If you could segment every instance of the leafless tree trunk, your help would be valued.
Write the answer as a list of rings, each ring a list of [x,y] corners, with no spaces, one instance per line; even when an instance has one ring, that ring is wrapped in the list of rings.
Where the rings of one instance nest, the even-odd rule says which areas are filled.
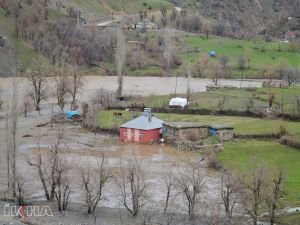
[[[287,190],[285,187],[285,177],[283,171],[279,168],[275,170],[271,179],[272,179],[270,184],[268,185],[269,189],[266,200],[269,210],[270,224],[272,225],[275,223],[276,215],[276,210],[278,209],[278,205],[280,200],[283,196],[287,195]]]
[[[164,184],[166,188],[166,198],[164,208],[164,214],[166,214],[169,204],[170,197],[171,193],[171,190],[175,183],[174,176],[171,171],[168,171],[163,173],[163,178]]]
[[[220,64],[218,63],[211,62],[209,65],[209,75],[212,81],[215,86],[218,86],[219,82],[220,77],[221,79],[222,73],[222,68]]]
[[[145,182],[145,174],[140,160],[136,158],[128,161],[127,166],[126,168],[121,168],[121,179],[118,181],[117,179],[117,184],[121,192],[121,199],[122,203],[132,216],[136,217],[138,215],[139,211],[144,205],[143,200],[144,202],[145,196],[146,185]]]
[[[195,218],[196,206],[199,200],[199,195],[201,192],[203,188],[205,181],[205,176],[202,171],[201,173],[200,168],[199,168],[193,165],[189,165],[183,170],[178,172],[177,181],[179,187],[184,194],[185,195],[189,218],[191,219]]]
[[[234,208],[238,202],[238,191],[239,189],[237,180],[232,173],[221,177],[221,185],[220,190],[221,194],[222,202],[224,206],[226,215],[226,219],[227,219],[229,223],[232,217]]]
[[[46,91],[46,87],[47,83],[46,76],[47,75],[45,70],[47,69],[40,65],[35,64],[27,74],[27,78],[31,84],[32,85],[32,89],[29,94],[29,95],[33,102],[35,106],[35,109],[40,112],[40,105],[41,101],[45,100],[47,96]]]
[[[87,213],[90,214],[94,213],[95,210],[98,204],[102,199],[103,201],[103,189],[107,182],[111,177],[111,176],[108,170],[105,165],[105,158],[103,153],[100,161],[97,160],[97,165],[98,165],[97,169],[94,174],[93,172],[89,167],[86,171],[83,167],[81,170],[81,175],[82,183],[85,194],[85,202],[87,205]]]
[[[9,108],[7,106],[6,111],[6,118],[5,122],[6,136],[6,152],[7,168],[7,186],[9,190],[11,184],[10,183],[10,150],[11,148],[10,143],[9,126],[9,111],[8,113]]]
[[[72,81],[70,85],[69,90],[70,93],[72,98],[71,103],[71,110],[76,110],[78,108],[77,101],[77,96],[79,92],[83,85],[83,78],[81,73],[73,70]]]
[[[9,109],[8,124],[8,132],[9,152],[10,155],[9,158],[11,161],[9,164],[11,165],[11,169],[12,175],[10,176],[11,182],[11,189],[15,198],[16,194],[16,155],[17,135],[17,131],[18,113],[17,92],[17,85],[16,80],[17,79],[13,78],[13,83],[11,91],[12,91],[12,95],[11,97]]]
[[[117,33],[117,45],[116,60],[117,66],[118,82],[117,97],[121,97],[123,93],[123,77],[124,65],[126,58],[126,43],[125,38],[121,29],[119,29]]]
[[[167,72],[168,74],[170,69],[170,68],[173,63],[173,57],[174,49],[173,36],[174,36],[173,32],[169,31],[165,31],[164,40],[164,45],[165,49],[164,53],[165,65],[164,65]]]
[[[68,176],[68,170],[70,169],[66,161],[61,154],[58,157],[58,161],[56,169],[56,182],[57,186],[55,194],[55,197],[57,201],[58,211],[63,212],[61,211],[66,211],[67,207],[69,203],[69,199],[71,191],[70,190],[70,183],[67,176]]]
[[[19,206],[23,206],[25,203],[25,199],[24,201],[25,195],[25,181],[23,176],[19,173],[16,176],[15,180],[16,190],[16,196],[15,196],[18,202]]]
[[[68,84],[69,82],[66,76],[64,76],[63,71],[58,71],[58,76],[55,77],[56,91],[55,95],[57,99],[57,102],[58,106],[61,108],[62,112],[64,108],[67,100],[66,100],[68,92]]]
[[[188,62],[187,65],[187,88],[186,92],[187,90],[186,94],[187,102],[187,106],[188,106],[190,98],[190,94],[191,96],[190,91],[191,93],[190,87],[191,73],[191,69],[190,62]]]
[[[46,165],[43,165],[43,160],[41,150],[40,141],[40,137],[38,137],[37,144],[37,151],[38,149],[37,155],[35,159],[31,159],[27,158],[27,161],[30,166],[33,166],[37,168],[40,180],[42,184],[44,192],[45,197],[49,202],[50,198],[50,195],[48,190],[47,183],[45,176],[44,167],[46,167]]]

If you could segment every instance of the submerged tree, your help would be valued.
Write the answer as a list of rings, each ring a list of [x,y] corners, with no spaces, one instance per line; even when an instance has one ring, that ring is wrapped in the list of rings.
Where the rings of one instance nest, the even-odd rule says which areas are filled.
[[[117,180],[117,184],[120,190],[121,194],[121,201],[124,206],[132,216],[136,217],[141,209],[144,205],[143,201],[145,200],[145,189],[146,191],[145,174],[144,169],[140,160],[136,158],[132,160],[128,160],[127,167],[121,167],[121,179]]]
[[[31,89],[29,93],[29,95],[33,102],[35,106],[35,109],[40,112],[41,109],[40,106],[41,101],[45,100],[47,96],[46,93],[46,86],[47,82],[46,78],[47,74],[46,69],[42,65],[38,65],[36,61],[35,63],[32,67],[27,73],[27,78],[29,81],[31,85]]]

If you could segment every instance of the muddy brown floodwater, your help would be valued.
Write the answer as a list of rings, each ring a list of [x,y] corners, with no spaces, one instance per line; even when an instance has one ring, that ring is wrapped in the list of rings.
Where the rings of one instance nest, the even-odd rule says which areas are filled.
[[[92,169],[97,167],[97,159],[101,159],[101,154],[104,153],[106,161],[106,165],[112,173],[117,176],[120,172],[120,165],[126,166],[128,159],[138,158],[141,162],[145,171],[147,198],[145,208],[151,209],[162,210],[165,199],[165,188],[163,180],[163,172],[169,170],[175,173],[191,162],[195,163],[199,162],[202,157],[200,153],[194,152],[186,153],[179,151],[168,145],[162,144],[149,145],[131,144],[120,143],[116,137],[100,134],[95,135],[86,131],[78,126],[66,125],[64,128],[64,143],[69,147],[63,151],[68,164],[73,168],[69,174],[73,191],[71,201],[77,203],[84,203],[82,188],[80,184],[80,177],[79,168],[88,167]],[[19,144],[18,152],[20,153],[18,159],[18,167],[25,179],[30,182],[30,186],[26,187],[26,191],[30,199],[35,200],[40,200],[44,199],[41,185],[36,170],[26,164],[26,157],[35,157],[37,147],[35,137],[41,135],[40,144],[45,156],[49,148],[49,146],[55,139],[57,131],[57,127],[44,126],[38,129],[25,128],[21,130],[20,135],[29,134],[34,137],[21,138]],[[205,165],[198,164],[203,167],[203,172],[207,174],[202,197],[204,202],[215,202],[218,196],[219,178],[219,174],[206,171]],[[105,200],[101,202],[100,206],[112,208],[122,208],[119,192],[115,179],[111,179],[105,187],[104,194]],[[173,189],[170,205],[170,210],[175,212],[184,211],[185,205],[183,196],[178,189]]]

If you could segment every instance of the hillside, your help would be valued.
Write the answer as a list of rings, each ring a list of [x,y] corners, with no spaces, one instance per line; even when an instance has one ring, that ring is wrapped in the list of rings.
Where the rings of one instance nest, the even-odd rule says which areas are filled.
[[[277,23],[279,21],[295,15],[300,15],[300,1],[298,0],[241,0],[237,1],[231,0],[226,0],[222,1],[216,0],[201,0],[197,1],[190,0],[178,1],[178,5],[188,9],[197,14],[207,19],[211,22],[215,22],[220,34],[223,28],[227,33],[232,33],[242,37],[253,38],[259,33],[266,33],[271,27],[275,30],[280,29]]]
[[[279,50],[276,38],[282,38],[287,31],[300,31],[300,19],[295,18],[300,7],[299,1],[285,0],[245,0],[237,1],[233,0],[217,1],[201,0],[197,1],[187,0],[183,1],[151,0],[65,0],[57,1],[51,0],[46,4],[40,0],[33,0],[31,5],[26,1],[21,1],[17,11],[20,15],[16,21],[15,16],[15,0],[11,1],[0,0],[0,6],[6,3],[10,11],[10,15],[5,15],[5,7],[0,8],[0,36],[4,40],[0,46],[0,73],[4,75],[8,74],[10,64],[14,61],[12,55],[16,54],[19,67],[24,71],[30,65],[33,58],[50,65],[60,64],[63,57],[69,65],[75,59],[90,73],[97,71],[99,67],[112,72],[114,61],[114,47],[116,40],[114,31],[94,30],[93,25],[97,22],[110,20],[112,12],[122,24],[130,16],[130,21],[136,23],[140,21],[139,14],[141,10],[147,11],[147,18],[152,18],[159,28],[179,29],[190,32],[202,33],[201,38],[189,39],[177,38],[175,43],[177,51],[182,54],[176,56],[176,64],[171,74],[184,74],[184,63],[188,57],[194,64],[209,51],[214,48],[221,55],[225,55],[229,57],[234,77],[240,77],[240,72],[236,64],[238,58],[250,51],[253,58],[251,69],[245,72],[247,77],[254,77],[261,76],[262,72],[273,63],[281,61],[287,61],[288,66],[299,67],[296,60],[299,56],[298,49],[291,51],[288,46]],[[136,52],[132,51],[128,56],[127,69],[126,73],[132,75],[164,75],[163,49],[158,43],[166,37],[158,32],[125,32],[127,40],[138,41],[145,44],[143,51]],[[92,26],[86,27],[77,26],[78,14],[82,20],[86,20]],[[223,36],[244,39],[253,39],[253,44],[235,40],[229,41]],[[186,50],[195,47],[201,50],[200,54],[196,53],[186,55]],[[167,9],[165,26],[163,26],[161,8]],[[181,7],[182,11],[174,14],[173,6]],[[210,36],[209,40],[204,38],[204,34]],[[76,54],[80,54],[79,58],[74,59]],[[16,37],[16,28],[20,34]],[[261,42],[262,39],[273,42]],[[288,20],[288,16],[294,19]]]

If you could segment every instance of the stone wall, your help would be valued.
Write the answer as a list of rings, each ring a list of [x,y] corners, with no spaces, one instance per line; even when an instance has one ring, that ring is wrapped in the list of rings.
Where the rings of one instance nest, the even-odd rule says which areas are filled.
[[[218,134],[221,141],[228,141],[233,139],[234,135],[233,129],[220,129],[219,131],[218,129]]]
[[[202,127],[204,128],[195,128],[181,129],[177,131],[176,139],[179,141],[183,141],[187,140],[192,141],[198,141],[198,140],[207,138],[209,134],[209,129],[206,127]]]
[[[178,129],[171,127],[167,126],[167,131],[163,133],[163,137],[167,143],[179,142],[184,141],[196,141],[207,138],[209,135],[209,127],[193,128]]]

